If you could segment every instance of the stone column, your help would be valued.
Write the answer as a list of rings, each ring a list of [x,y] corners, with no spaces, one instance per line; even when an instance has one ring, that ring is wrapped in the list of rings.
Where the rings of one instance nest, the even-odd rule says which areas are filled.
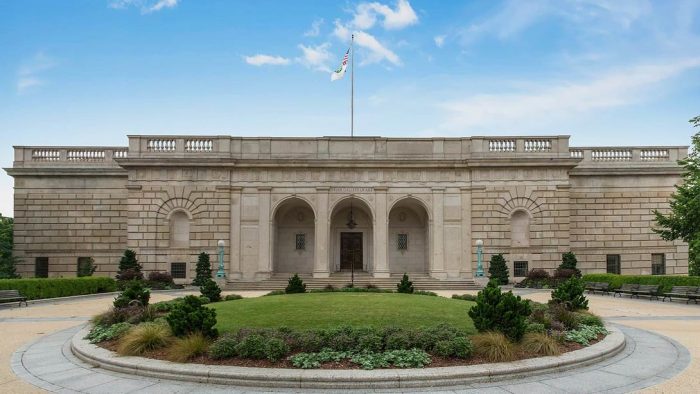
[[[388,278],[390,274],[388,267],[387,257],[388,253],[388,241],[387,200],[387,187],[375,187],[375,212],[373,233],[374,235],[373,246],[374,250],[373,255],[374,259],[373,270],[373,276],[377,278]]]
[[[464,278],[472,278],[473,267],[472,266],[471,249],[473,243],[471,233],[471,220],[472,216],[471,209],[471,189],[466,187],[461,189],[461,241],[462,247],[460,271],[460,276]]]
[[[329,247],[329,231],[328,195],[329,187],[320,187],[316,189],[317,191],[317,201],[315,223],[314,269],[313,278],[326,278],[330,276]]]
[[[433,256],[430,269],[430,276],[434,278],[443,279],[447,276],[444,270],[444,188],[433,188],[433,233],[432,246]]]
[[[241,270],[241,252],[240,248],[241,240],[241,189],[240,187],[231,187],[230,197],[231,201],[230,230],[230,238],[229,242],[230,250],[230,262],[228,272],[228,279],[241,279],[242,275]]]
[[[271,253],[271,236],[270,209],[270,203],[271,197],[270,195],[271,187],[258,187],[258,206],[259,210],[258,227],[259,234],[258,243],[258,254],[259,264],[258,275],[259,279],[269,278],[272,270]]]

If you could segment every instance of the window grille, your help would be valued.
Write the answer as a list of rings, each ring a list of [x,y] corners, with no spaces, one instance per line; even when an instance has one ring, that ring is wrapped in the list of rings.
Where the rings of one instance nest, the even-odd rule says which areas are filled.
[[[187,264],[183,262],[173,262],[175,263],[171,263],[171,276],[175,279],[184,279],[186,278]]]
[[[528,261],[515,261],[514,264],[514,277],[523,277],[527,276],[528,270]]]
[[[651,255],[652,259],[652,275],[665,275],[666,271],[665,260],[665,254],[661,253],[659,254],[653,254]]]
[[[408,248],[408,234],[398,234],[397,245],[397,249],[400,250],[407,250]]]
[[[606,255],[606,272],[612,274],[620,274],[621,272],[620,259],[620,255],[614,254],[616,255]]]
[[[49,269],[49,258],[47,257],[36,257],[35,260],[35,277],[40,278],[46,278],[48,277]]]
[[[296,250],[305,250],[305,234],[303,233],[299,233],[301,234],[296,234],[295,247]]]

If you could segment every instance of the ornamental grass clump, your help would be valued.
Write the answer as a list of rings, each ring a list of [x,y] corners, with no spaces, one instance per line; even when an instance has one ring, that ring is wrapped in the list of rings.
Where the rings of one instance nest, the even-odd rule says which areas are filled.
[[[143,323],[129,330],[120,340],[117,349],[118,354],[126,356],[135,356],[144,354],[146,352],[164,347],[171,343],[173,338],[172,332],[168,326],[164,324],[152,323]]]
[[[469,316],[473,319],[475,327],[481,332],[496,331],[503,333],[509,338],[514,341],[519,341],[525,332],[527,323],[526,321],[531,312],[530,304],[526,300],[522,300],[520,296],[515,296],[512,292],[502,293],[493,279],[483,290],[478,293],[476,304],[468,312]]]
[[[525,334],[520,343],[520,348],[529,355],[546,356],[555,356],[561,354],[561,352],[558,341],[544,333],[538,333],[530,332]]]
[[[483,358],[491,362],[501,362],[510,361],[515,358],[515,347],[505,335],[499,332],[495,332],[491,331],[478,334],[471,337],[474,348],[474,354]]]
[[[176,362],[184,362],[206,353],[209,347],[210,343],[209,339],[202,335],[201,333],[195,332],[183,338],[178,338],[173,341],[172,345],[168,348],[167,357],[168,360]]]

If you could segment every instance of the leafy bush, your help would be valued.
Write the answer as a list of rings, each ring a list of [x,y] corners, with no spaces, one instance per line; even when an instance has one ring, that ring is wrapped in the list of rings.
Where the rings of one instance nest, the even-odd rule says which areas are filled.
[[[578,277],[578,275],[577,270],[564,268],[557,268],[554,273],[554,278],[558,281],[567,280],[570,278],[574,277]]]
[[[465,337],[457,337],[450,340],[442,340],[435,343],[434,349],[434,353],[443,357],[456,357],[464,359],[469,358],[474,350],[471,341]]]
[[[578,326],[578,322],[577,315],[573,312],[569,310],[561,304],[551,304],[549,310],[549,314],[551,315],[552,319],[563,324],[566,329],[574,329]],[[555,329],[554,322],[550,323],[550,328]]]
[[[201,294],[198,298],[203,306],[204,305],[211,303],[211,299],[210,301],[209,297],[202,295]]]
[[[561,284],[552,292],[551,297],[552,302],[561,304],[565,307],[570,310],[588,309],[588,301],[584,294],[585,290],[585,286],[584,282],[576,277],[572,277]]]
[[[544,324],[542,323],[532,322],[528,322],[526,328],[526,336],[528,332],[529,333],[544,333],[546,332],[546,328]]]
[[[259,334],[251,334],[242,339],[235,347],[235,351],[237,355],[243,358],[256,359],[266,359],[266,350],[267,338]]]
[[[266,342],[264,349],[265,355],[268,360],[275,362],[281,359],[289,352],[289,348],[285,342],[281,339],[277,338],[269,338]]]
[[[127,281],[136,279],[141,280],[143,279],[143,275],[141,274],[142,266],[138,262],[136,257],[136,253],[132,250],[126,249],[124,253],[119,262],[117,276],[117,280],[122,281]],[[141,276],[137,278],[132,277],[135,275]],[[125,276],[129,275],[130,277]]]
[[[210,346],[208,351],[211,358],[216,359],[234,358],[237,355],[236,350],[236,346],[238,345],[238,341],[235,337],[231,335],[226,335],[219,338],[213,343]]]
[[[150,291],[144,287],[142,281],[132,281],[127,284],[125,289],[117,296],[113,302],[114,308],[123,308],[131,305],[135,303],[143,307],[147,306],[150,298]]]
[[[402,350],[398,350],[383,352],[363,352],[359,353],[334,351],[327,349],[317,353],[299,353],[289,358],[294,367],[306,369],[320,367],[322,363],[329,362],[338,362],[345,359],[349,359],[353,363],[358,365],[365,369],[386,368],[392,366],[399,368],[419,368],[423,367],[431,362],[429,355],[420,349]]]
[[[451,298],[454,299],[456,299],[468,301],[476,301],[477,299],[477,295],[467,294],[460,295],[454,294],[453,294]]]
[[[158,302],[150,305],[156,312],[170,312],[175,305],[180,304],[184,301],[182,297],[179,297],[171,300]]]
[[[291,357],[290,360],[293,366],[297,368],[308,369],[320,367],[322,363],[329,362],[337,362],[352,357],[352,353],[348,352],[339,352],[328,349],[325,349],[319,352],[305,353],[299,353]]]
[[[196,265],[196,275],[192,283],[193,286],[203,286],[206,282],[212,278],[212,272],[211,268],[210,255],[204,252],[201,252],[198,257],[198,261]]]
[[[130,282],[135,281],[142,281],[144,278],[142,272],[135,269],[126,269],[117,275],[118,287],[121,289],[125,288]]]
[[[127,332],[132,326],[130,323],[122,322],[107,326],[97,325],[93,327],[89,333],[85,338],[91,343],[97,343],[118,338]]]
[[[200,333],[193,333],[183,338],[176,338],[168,349],[167,356],[168,360],[176,362],[184,362],[206,353],[209,346],[209,339],[205,337]]]
[[[397,285],[397,292],[400,293],[414,293],[414,288],[412,283],[409,279],[408,275],[405,272],[401,280]]]
[[[229,294],[224,297],[224,300],[226,301],[239,300],[244,298],[240,295],[236,294]]]
[[[475,327],[481,332],[490,331],[498,331],[515,341],[520,340],[525,332],[527,318],[531,312],[530,304],[519,296],[515,296],[512,292],[502,293],[499,287],[494,282],[496,281],[491,281],[484,289],[478,293],[476,304],[468,312],[469,316],[473,319]]]
[[[29,300],[71,296],[89,294],[94,294],[108,292],[112,292],[116,290],[116,282],[114,279],[105,277],[84,277],[80,278],[38,278],[16,279],[0,279],[0,290],[17,290]]]
[[[569,331],[565,335],[565,339],[568,341],[575,342],[585,346],[589,346],[589,341],[593,340],[597,338],[599,334],[607,334],[607,330],[605,328],[598,326],[593,326],[581,325],[578,329]]]
[[[489,274],[489,278],[492,280],[496,280],[498,284],[503,285],[508,284],[509,280],[509,271],[507,266],[506,261],[502,254],[496,254],[491,257],[488,270]]]
[[[172,333],[168,325],[148,322],[141,324],[131,329],[120,339],[117,349],[118,354],[123,355],[132,356],[141,355],[147,351],[154,350],[168,345],[172,340]]]
[[[510,361],[515,358],[515,351],[514,346],[505,335],[499,332],[495,332],[491,331],[478,334],[471,337],[471,340],[474,346],[474,353],[479,356],[482,357],[491,362],[499,362]]]
[[[304,351],[305,352],[318,352],[322,350],[325,346],[325,342],[323,338],[318,332],[314,331],[307,331],[297,334],[295,340],[295,349]]]
[[[299,274],[295,274],[288,280],[288,284],[285,290],[285,294],[306,293],[306,286],[298,275]]]
[[[669,292],[673,286],[700,286],[700,277],[694,276],[651,275],[627,275],[605,274],[587,274],[582,277],[584,282],[605,282],[610,283],[612,289],[620,288],[622,284],[633,283],[647,285],[661,285],[661,292]]]
[[[438,296],[437,293],[430,291],[417,290],[412,293],[415,295],[434,296]]]
[[[549,274],[546,270],[542,269],[532,269],[527,273],[526,277],[531,280],[544,280],[549,279],[550,275]]]
[[[165,271],[152,271],[148,273],[147,280],[149,286],[153,289],[171,289],[176,287],[173,279],[171,274]]]
[[[94,265],[94,260],[92,257],[88,257],[84,262],[79,258],[79,263],[77,269],[77,277],[91,277],[97,269],[97,266]]]
[[[531,332],[525,334],[520,344],[521,349],[530,355],[545,356],[555,356],[561,353],[557,340],[543,333],[537,333]]]
[[[578,325],[597,326],[604,327],[604,323],[602,319],[598,316],[585,312],[577,312],[576,317]]]
[[[210,302],[216,302],[221,301],[221,289],[215,281],[211,279],[207,279],[209,280],[205,280],[200,289],[201,294],[206,297],[209,298]]]
[[[379,335],[375,333],[367,333],[358,337],[356,348],[360,351],[378,352],[382,351],[383,347],[383,338]]]
[[[198,297],[190,295],[184,298],[182,303],[174,306],[166,318],[174,334],[180,338],[194,332],[201,332],[205,337],[213,338],[217,336],[217,331],[214,327],[216,323],[216,311],[202,306],[202,304]]]
[[[567,252],[562,254],[562,262],[558,268],[562,270],[572,270],[575,272],[575,276],[581,278],[581,271],[576,267],[577,263],[577,258],[573,252]]]
[[[125,322],[132,324],[136,324],[147,321],[150,321],[156,318],[157,312],[150,305],[145,307],[138,305],[134,305],[121,308],[113,308],[108,311],[96,316],[92,319],[93,324],[107,326],[118,323]]]

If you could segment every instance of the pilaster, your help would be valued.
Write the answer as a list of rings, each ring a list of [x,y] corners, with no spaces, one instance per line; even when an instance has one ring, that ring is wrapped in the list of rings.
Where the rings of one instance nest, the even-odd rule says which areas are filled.
[[[471,278],[473,271],[471,253],[472,242],[471,229],[472,214],[471,207],[471,188],[461,188],[461,243],[462,247],[460,271],[460,276],[464,278]]]
[[[433,256],[430,268],[430,276],[434,278],[443,279],[447,276],[444,270],[444,188],[432,188],[433,198],[433,248],[432,246]]]
[[[314,267],[313,278],[324,278],[329,277],[330,273],[329,266],[330,266],[329,251],[329,226],[328,199],[329,187],[320,187],[316,189],[317,193],[317,201],[315,223],[315,236]]]
[[[272,271],[271,252],[271,224],[270,217],[271,187],[258,187],[259,215],[259,228],[258,251],[259,264],[258,275],[259,279],[269,278]]]
[[[230,238],[229,242],[230,248],[230,260],[228,272],[228,278],[234,280],[241,279],[242,275],[241,268],[241,199],[241,187],[231,187],[230,198],[231,204],[230,227]]]
[[[387,215],[387,187],[375,187],[375,208],[374,227],[373,231],[374,237],[373,243],[374,249],[374,254],[373,276],[379,278],[388,278],[390,274],[388,267],[387,257],[388,251],[388,239],[387,234],[388,230]]]

